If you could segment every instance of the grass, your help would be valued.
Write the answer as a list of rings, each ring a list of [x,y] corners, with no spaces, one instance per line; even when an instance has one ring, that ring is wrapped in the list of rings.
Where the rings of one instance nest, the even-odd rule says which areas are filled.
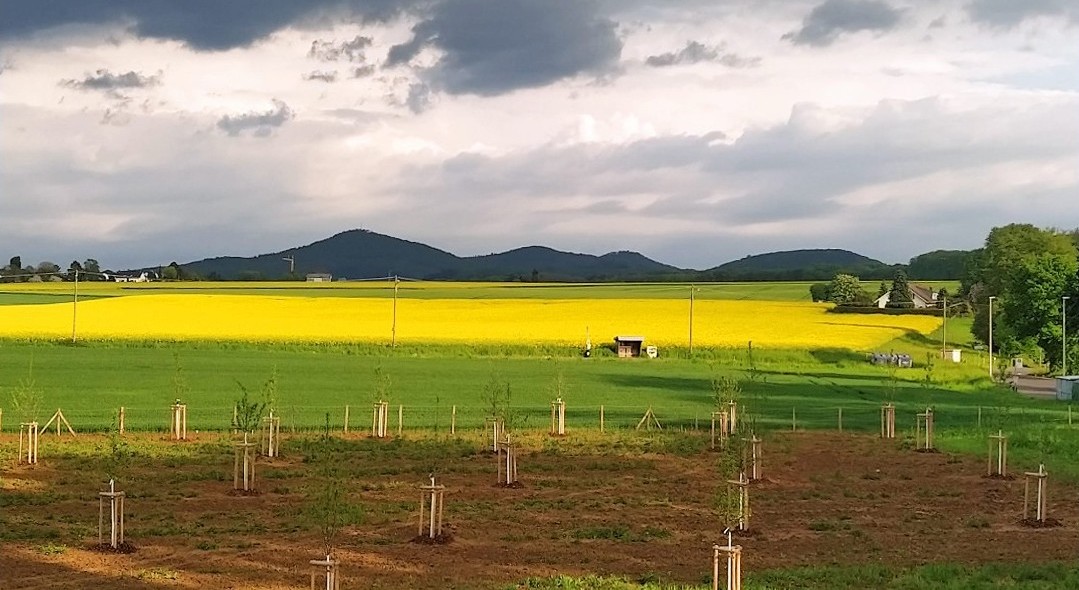
[[[262,385],[276,370],[278,399],[283,428],[315,429],[325,424],[327,411],[334,429],[342,426],[345,405],[351,406],[352,426],[362,429],[376,396],[375,369],[390,377],[388,400],[392,406],[404,406],[405,428],[448,429],[454,405],[459,429],[479,427],[489,410],[482,387],[494,376],[511,385],[511,404],[522,428],[546,429],[556,378],[562,375],[569,428],[598,427],[600,405],[608,428],[633,427],[651,405],[664,425],[679,428],[706,428],[712,405],[711,378],[721,374],[741,379],[749,415],[762,428],[835,428],[842,407],[844,430],[875,431],[879,426],[879,404],[887,399],[897,403],[900,429],[913,428],[913,411],[931,404],[936,410],[938,429],[977,427],[980,413],[983,428],[1005,423],[1062,424],[1067,422],[1067,407],[1055,402],[1031,400],[989,383],[978,356],[969,354],[961,366],[936,360],[928,372],[924,361],[937,347],[934,337],[909,336],[886,345],[884,349],[910,352],[919,366],[894,372],[867,364],[863,354],[844,350],[754,350],[752,364],[747,349],[698,348],[692,358],[677,348],[659,359],[618,359],[603,349],[588,360],[565,348],[435,346],[387,348],[373,345],[247,344],[212,342],[168,343],[92,343],[76,345],[35,341],[0,341],[0,408],[5,408],[9,431],[20,417],[11,406],[11,393],[33,368],[34,385],[43,393],[38,418],[42,423],[59,407],[77,430],[102,430],[112,426],[117,408],[125,406],[126,424],[130,429],[160,429],[168,422],[168,406],[179,396],[188,404],[190,430],[228,429],[233,404],[240,394],[240,382],[257,396]],[[969,333],[969,320],[949,321],[949,340],[961,345],[964,328]],[[391,408],[391,428],[396,426],[396,408]],[[182,388],[176,388],[178,362]]]

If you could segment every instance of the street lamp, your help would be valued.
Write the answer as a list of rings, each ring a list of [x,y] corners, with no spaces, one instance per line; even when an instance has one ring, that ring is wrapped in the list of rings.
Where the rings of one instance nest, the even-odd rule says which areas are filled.
[[[989,374],[992,381],[994,377],[993,339],[993,302],[996,296],[989,296],[988,300],[989,306],[989,310],[988,319],[989,323],[988,338],[989,362]]]
[[[1067,349],[1066,340],[1066,301],[1071,298],[1068,296],[1062,296],[1061,312],[1062,314],[1062,376],[1067,376],[1067,358],[1066,353]]]

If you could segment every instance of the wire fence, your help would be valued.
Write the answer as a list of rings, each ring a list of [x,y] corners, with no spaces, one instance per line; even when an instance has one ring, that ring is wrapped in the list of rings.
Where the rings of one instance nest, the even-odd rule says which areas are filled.
[[[880,432],[882,404],[871,402],[833,406],[811,405],[785,406],[772,402],[763,407],[744,402],[738,406],[738,421],[761,432],[777,430],[835,430],[870,433]],[[699,404],[681,406],[611,405],[565,406],[565,429],[627,430],[647,428],[680,431],[707,431],[711,428],[712,409]],[[978,428],[989,429],[1073,424],[1073,414],[1071,404],[1050,408],[1015,408],[942,404],[932,406],[936,429]],[[491,407],[444,405],[431,406],[389,404],[386,429],[391,433],[468,431],[485,428],[491,413]],[[374,415],[373,404],[354,405],[298,405],[281,407],[277,413],[282,432],[346,431],[360,433],[371,431]],[[104,432],[116,429],[120,423],[121,409],[62,409],[62,415],[76,432]],[[168,432],[172,424],[172,408],[165,407],[123,407],[124,431]],[[186,410],[188,431],[228,431],[234,427],[234,406],[188,406]],[[551,406],[510,406],[508,412],[510,426],[516,430],[546,431],[551,427],[552,410]],[[899,402],[895,405],[895,426],[898,431],[914,431],[918,413],[925,411],[926,406]],[[22,420],[0,410],[0,431],[17,432]],[[48,411],[37,418],[38,425],[53,432],[60,427],[55,415]],[[655,417],[656,422],[643,420],[649,409]]]

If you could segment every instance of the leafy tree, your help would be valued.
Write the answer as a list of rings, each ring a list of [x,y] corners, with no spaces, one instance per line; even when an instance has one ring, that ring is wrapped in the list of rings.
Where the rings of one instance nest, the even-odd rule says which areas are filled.
[[[33,375],[33,360],[31,360],[27,376],[19,381],[12,391],[11,398],[11,406],[21,422],[29,422],[36,421],[43,405],[44,393],[37,385]]]
[[[829,299],[834,303],[841,305],[848,305],[853,303],[858,299],[862,292],[859,278],[852,275],[840,273],[834,277],[828,286]]]
[[[1062,296],[1076,292],[1076,274],[1079,269],[1079,258],[1045,253],[1024,259],[1009,275],[1009,282],[1005,286],[1006,291],[1013,294],[1002,301],[1001,312],[1017,339],[1030,338],[1040,346],[1051,366],[1059,366],[1061,361],[1061,310]]]
[[[180,267],[176,262],[172,262],[166,267],[162,271],[162,278],[165,280],[174,281],[180,279]]]
[[[829,301],[829,285],[826,283],[816,283],[810,286],[810,293],[812,301],[817,302]]]
[[[103,277],[99,276],[101,272],[99,263],[96,259],[90,258],[82,262],[82,271],[90,274],[86,278],[86,280],[103,280]]]
[[[481,399],[487,404],[490,418],[501,419],[507,430],[509,430],[513,416],[510,406],[511,396],[511,387],[509,382],[501,378],[498,373],[492,372],[481,393]]]
[[[40,275],[50,274],[59,272],[60,268],[59,265],[49,261],[42,261],[37,265],[36,272]]]
[[[73,260],[69,266],[67,273],[67,280],[74,280],[77,276],[83,272],[83,268],[81,263],[77,260]]]
[[[897,270],[895,274],[889,294],[889,300],[886,307],[893,308],[913,308],[914,304],[911,297],[910,290],[906,273],[901,270]]]
[[[14,256],[9,260],[8,270],[16,273],[22,271],[22,265],[21,256]]]

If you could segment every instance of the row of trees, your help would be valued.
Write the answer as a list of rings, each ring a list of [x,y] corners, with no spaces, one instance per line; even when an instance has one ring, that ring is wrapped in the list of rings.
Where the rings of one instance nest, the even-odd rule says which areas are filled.
[[[89,258],[81,262],[74,259],[64,271],[60,266],[50,261],[43,261],[36,265],[23,265],[21,256],[10,257],[9,263],[0,268],[0,282],[29,282],[73,280],[77,273],[80,281],[105,281],[122,273],[107,269],[103,270],[96,259]],[[174,262],[159,268],[155,274],[165,280],[197,280],[201,278]]]
[[[912,299],[908,276],[902,269],[896,270],[890,285],[882,280],[875,295],[864,289],[859,277],[848,274],[838,274],[828,283],[817,283],[810,286],[811,299],[816,302],[831,302],[841,306],[862,307],[874,306],[874,301],[884,295],[889,294],[886,307],[897,309],[913,309],[915,305]],[[949,294],[943,287],[937,296],[938,306],[943,305],[944,298]]]

